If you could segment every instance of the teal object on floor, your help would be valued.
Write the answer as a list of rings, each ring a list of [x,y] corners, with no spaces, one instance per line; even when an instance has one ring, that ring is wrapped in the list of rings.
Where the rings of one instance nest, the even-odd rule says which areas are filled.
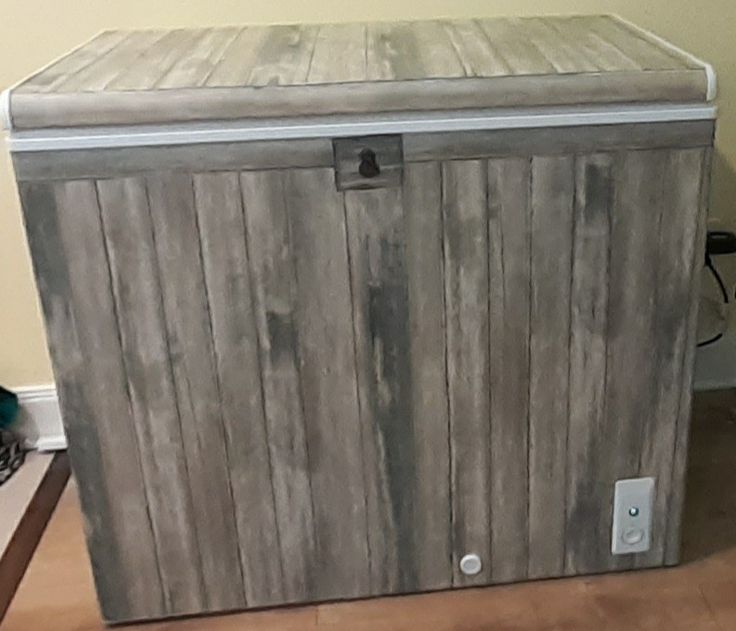
[[[0,430],[6,429],[14,422],[17,417],[19,409],[18,398],[16,394],[0,386]]]

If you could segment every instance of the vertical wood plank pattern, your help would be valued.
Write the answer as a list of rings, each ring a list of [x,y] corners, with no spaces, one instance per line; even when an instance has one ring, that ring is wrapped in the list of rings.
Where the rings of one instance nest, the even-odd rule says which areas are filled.
[[[495,550],[491,549],[490,522],[491,468],[489,390],[488,234],[487,183],[486,163],[482,161],[454,161],[442,163],[442,199],[444,230],[445,297],[447,349],[447,372],[450,430],[453,563],[453,586],[489,583],[495,564]],[[479,555],[483,563],[483,571],[472,577],[466,577],[459,569],[459,560],[468,552]]]
[[[491,431],[491,450],[492,472],[491,497],[493,566],[492,575],[494,582],[505,582],[524,578],[528,570],[528,548],[529,456],[528,452],[529,396],[529,376],[531,220],[531,158],[522,157],[488,161],[489,276]]]
[[[285,190],[294,266],[296,273],[297,334],[304,409],[308,443],[318,557],[314,570],[316,580],[312,593],[313,598],[357,596],[367,594],[370,588],[364,479],[363,479],[358,395],[357,395],[346,236],[342,196],[335,190],[334,173],[331,169],[291,170],[285,173]]]
[[[189,174],[161,173],[146,178],[151,218],[137,217],[127,220],[153,225],[152,239],[160,278],[166,337],[173,378],[192,495],[195,508],[194,521],[199,543],[204,581],[209,607],[219,610],[243,607],[246,603],[229,469],[229,456],[225,441],[217,375],[195,209],[192,178]]]
[[[366,492],[372,593],[385,593],[416,590],[417,580],[414,567],[417,551],[413,547],[414,502],[415,486],[414,419],[411,408],[410,340],[404,221],[400,188],[350,191],[344,195],[352,291],[352,300]]]
[[[437,165],[417,166],[401,188],[348,193],[344,196],[348,232],[353,303],[367,501],[372,593],[404,592],[450,585],[449,465],[443,319],[441,252],[441,203],[439,169]],[[436,351],[428,348],[427,339],[436,340]]]
[[[573,260],[571,289],[569,395],[569,428],[568,432],[565,574],[590,572],[608,565],[610,545],[602,541],[610,533],[609,524],[605,524],[601,534],[595,521],[605,509],[610,499],[609,480],[600,481],[598,455],[610,450],[602,436],[606,420],[605,400],[607,337],[608,282],[614,181],[612,171],[613,157],[607,153],[578,156],[576,163]]]
[[[245,228],[238,175],[234,173],[194,175],[195,204],[201,240],[204,274],[212,321],[213,340],[220,390],[223,423],[230,456],[229,465],[245,586],[246,600],[249,606],[260,606],[287,601],[295,595],[284,593],[281,553],[276,517],[269,450],[270,438],[266,423],[262,390],[259,351],[248,266]]]
[[[668,565],[678,564],[680,556],[682,520],[685,494],[685,481],[691,417],[692,389],[697,338],[697,325],[701,278],[701,267],[704,255],[707,230],[706,224],[707,220],[713,152],[712,148],[703,149],[700,177],[700,189],[695,230],[693,237],[693,258],[691,263],[688,302],[688,316],[679,403],[674,448],[671,465],[670,495],[667,506],[668,511],[665,538],[664,563]]]
[[[170,363],[150,216],[144,180],[139,178],[98,181],[97,185],[119,329],[132,407],[138,433],[152,523],[158,544],[162,578],[165,588],[171,590],[168,599],[172,611],[184,612],[210,606],[205,587],[199,534],[196,528],[197,504],[193,501],[191,489],[192,482],[184,445],[185,435],[181,428]]]
[[[161,301],[147,200],[143,181],[138,179],[99,181],[98,188],[121,339],[133,412],[135,417],[148,495],[149,508],[158,546],[162,579],[171,611],[183,613],[207,606],[197,530],[191,527],[196,518],[190,490],[191,481],[186,463],[183,440],[170,371],[165,329],[162,318]],[[134,218],[135,225],[126,226],[129,217]]]
[[[297,342],[299,335],[296,307],[296,290],[283,178],[283,173],[277,171],[241,173],[240,177],[245,215],[249,264],[252,286],[252,298],[260,348],[260,359],[274,498],[280,543],[285,597],[290,600],[310,599],[320,578],[316,572],[317,552],[311,482],[311,468],[307,440],[300,377],[301,368]]]
[[[667,153],[663,151],[626,152],[618,157],[615,172],[614,212],[611,226],[606,385],[606,422],[601,431],[602,445],[616,445],[616,449],[602,452],[598,457],[598,479],[600,483],[599,544],[601,551],[610,544],[614,484],[616,480],[637,477],[644,426],[652,422],[657,380],[656,348],[654,344],[658,293],[657,272],[658,264],[657,243],[651,236],[661,234],[664,208],[663,187],[666,174]],[[606,567],[611,569],[632,567],[634,559],[628,556],[611,556]],[[660,492],[665,481],[659,480],[656,491]]]
[[[21,185],[21,195],[80,492],[89,523],[88,539],[104,615],[114,621],[477,585],[670,564],[678,560],[689,419],[699,273],[705,232],[710,148],[649,148],[613,143],[614,129],[598,153],[552,154],[547,132],[531,132],[526,148],[477,147],[462,160],[448,139],[443,161],[405,163],[401,186],[337,192],[333,168],[301,168],[203,172],[141,168],[135,177]],[[415,72],[476,73],[474,54],[496,42],[475,23],[432,22],[404,37],[407,26],[283,27],[250,41],[236,30],[201,39],[194,65],[181,74],[240,73],[233,56],[243,51],[248,76],[272,84],[331,76],[332,43],[369,34],[368,71],[409,76]],[[636,556],[611,555],[612,500],[615,480],[640,476],[656,477],[652,549]],[[489,30],[514,42],[516,73],[549,63],[562,72],[572,60],[575,21],[560,29],[553,19],[526,24],[529,42],[520,41],[517,22],[501,20]],[[438,34],[455,56],[406,58],[411,50]],[[469,552],[481,556],[482,572],[467,577],[458,565]],[[89,74],[93,81],[115,81],[104,63]],[[155,39],[149,56],[163,59],[166,47]],[[594,29],[585,47],[604,46]]]
[[[565,482],[567,455],[568,406],[569,370],[570,298],[574,188],[574,158],[570,156],[536,157],[532,160],[531,238],[531,294],[529,392],[529,577],[555,576],[563,574],[565,543]]]
[[[651,549],[635,558],[636,568],[663,564],[666,545],[668,502],[672,492],[671,470],[681,392],[691,386],[682,382],[688,343],[687,336],[690,285],[693,273],[698,268],[693,266],[700,203],[701,169],[704,151],[700,149],[670,151],[661,157],[665,174],[660,183],[660,214],[656,260],[656,309],[650,349],[654,356],[655,370],[650,386],[653,394],[652,410],[646,422],[641,418],[640,454],[638,476],[652,476],[656,480]]]
[[[24,218],[46,322],[51,353],[73,468],[77,477],[81,503],[86,515],[86,536],[92,559],[92,567],[103,616],[108,620],[153,617],[165,612],[164,595],[157,563],[157,552],[146,503],[147,497],[127,388],[97,200],[94,182],[80,181],[55,184],[22,184],[20,190]]]
[[[413,525],[414,549],[419,557],[414,560],[417,584],[422,589],[446,588],[452,584],[452,570],[449,429],[447,390],[444,289],[442,197],[442,176],[440,163],[409,164],[405,167],[403,189],[406,241],[406,267],[408,279],[411,379],[411,408],[414,419],[415,491],[414,500],[416,521]]]

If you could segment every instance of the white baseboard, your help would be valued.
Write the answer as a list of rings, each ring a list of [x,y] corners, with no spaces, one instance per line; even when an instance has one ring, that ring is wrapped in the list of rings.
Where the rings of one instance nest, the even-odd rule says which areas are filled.
[[[54,451],[66,449],[67,443],[63,428],[56,389],[54,385],[43,385],[16,388],[12,390],[18,395],[20,407],[20,415],[14,430],[24,438],[27,447],[43,451]]]

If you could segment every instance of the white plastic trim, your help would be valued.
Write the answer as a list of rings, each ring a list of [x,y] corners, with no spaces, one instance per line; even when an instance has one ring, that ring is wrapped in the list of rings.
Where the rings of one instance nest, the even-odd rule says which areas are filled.
[[[14,131],[7,140],[11,152],[21,152],[173,145],[225,142],[347,137],[365,135],[427,133],[618,124],[710,120],[716,118],[716,107],[706,104],[678,105],[667,104],[633,105],[559,108],[502,109],[379,114],[355,116],[331,116],[239,121],[211,123],[44,130]]]
[[[706,98],[709,102],[714,100],[717,96],[717,75],[713,66],[692,54],[666,40],[660,36],[636,24],[617,14],[613,14],[614,17],[634,30],[655,41],[662,46],[673,52],[686,58],[693,62],[702,66],[706,72],[707,84]]]
[[[12,127],[12,122],[10,108],[10,89],[6,89],[0,93],[0,129],[11,131]]]

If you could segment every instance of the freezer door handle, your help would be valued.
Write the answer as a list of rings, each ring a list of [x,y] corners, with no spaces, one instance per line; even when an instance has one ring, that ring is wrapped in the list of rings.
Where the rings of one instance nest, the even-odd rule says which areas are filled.
[[[403,173],[403,148],[401,135],[380,135],[360,137],[333,139],[334,162],[336,186],[339,191],[387,188],[401,186]]]

